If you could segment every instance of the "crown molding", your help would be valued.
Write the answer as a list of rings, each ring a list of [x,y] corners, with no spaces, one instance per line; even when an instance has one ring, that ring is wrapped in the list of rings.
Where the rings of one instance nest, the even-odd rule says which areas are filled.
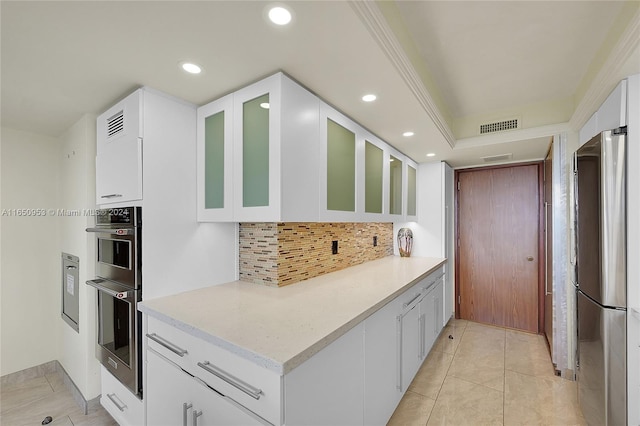
[[[456,145],[456,140],[448,124],[440,112],[421,79],[415,70],[410,60],[391,29],[375,1],[366,1],[350,0],[349,4],[356,13],[395,67],[400,75],[437,128],[452,148]]]
[[[614,47],[600,70],[594,79],[589,88],[575,110],[569,122],[572,129],[576,131],[582,128],[592,115],[601,105],[605,100],[615,85],[619,83],[619,73],[629,55],[637,48],[640,43],[640,9],[635,14],[630,23]]]

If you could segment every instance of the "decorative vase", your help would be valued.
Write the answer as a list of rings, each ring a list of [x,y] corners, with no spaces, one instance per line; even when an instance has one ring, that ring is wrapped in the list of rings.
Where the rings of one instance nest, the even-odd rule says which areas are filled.
[[[398,232],[397,238],[399,251],[401,257],[410,257],[413,241],[413,234],[410,228],[401,228]]]

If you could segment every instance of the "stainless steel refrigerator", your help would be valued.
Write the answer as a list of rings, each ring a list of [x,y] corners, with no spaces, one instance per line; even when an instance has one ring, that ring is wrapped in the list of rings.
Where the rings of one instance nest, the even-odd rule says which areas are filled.
[[[578,355],[577,359],[578,395],[580,405],[586,420],[591,425],[625,425],[627,416],[626,355],[626,317],[627,313],[626,278],[626,127],[602,132],[582,146],[576,153],[575,163],[576,169],[577,271]]]

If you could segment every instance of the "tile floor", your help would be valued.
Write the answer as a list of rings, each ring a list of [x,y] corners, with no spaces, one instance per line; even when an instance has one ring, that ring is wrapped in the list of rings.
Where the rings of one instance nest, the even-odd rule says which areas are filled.
[[[576,383],[554,376],[544,337],[460,320],[452,320],[444,330],[389,422],[391,426],[430,425],[585,425],[576,398]],[[40,425],[45,416],[53,416],[52,426],[113,426],[118,425],[101,406],[84,416],[76,405],[59,375],[54,373],[2,388],[0,396],[0,424],[9,426]]]
[[[462,320],[450,320],[390,420],[389,425],[456,425],[585,425],[577,400],[576,383],[555,376],[544,337],[502,328],[488,326]]]
[[[46,416],[51,416],[54,420],[48,425],[53,426],[117,426],[117,424],[105,410],[100,406],[90,411],[88,415],[84,415],[75,402],[71,394],[67,389],[59,373],[52,373],[19,383],[3,386],[0,392],[0,425],[7,426],[28,426],[40,425]]]

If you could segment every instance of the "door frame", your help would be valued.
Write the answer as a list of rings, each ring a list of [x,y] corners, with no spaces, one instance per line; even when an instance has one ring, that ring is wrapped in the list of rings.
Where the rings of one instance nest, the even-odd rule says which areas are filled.
[[[538,278],[538,334],[544,331],[544,309],[545,295],[544,278],[546,274],[544,260],[545,249],[544,234],[544,160],[518,163],[513,163],[479,167],[475,167],[456,169],[454,177],[455,235],[455,291],[454,295],[455,313],[455,318],[460,320],[460,284],[459,280],[460,274],[460,258],[459,247],[460,237],[459,232],[460,228],[459,223],[459,195],[458,185],[460,173],[466,172],[525,166],[532,165],[536,165],[538,172]]]

